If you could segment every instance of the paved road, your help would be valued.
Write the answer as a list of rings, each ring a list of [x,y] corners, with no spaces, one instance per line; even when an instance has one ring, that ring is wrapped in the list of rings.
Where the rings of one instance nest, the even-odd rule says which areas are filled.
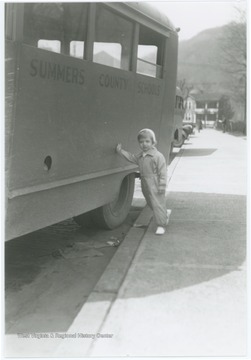
[[[83,305],[117,249],[107,244],[108,241],[123,240],[143,207],[133,206],[125,223],[117,229],[109,231],[100,229],[82,229],[71,219],[6,242],[5,247],[5,296],[6,334],[14,334],[20,332],[39,332],[66,331]]]

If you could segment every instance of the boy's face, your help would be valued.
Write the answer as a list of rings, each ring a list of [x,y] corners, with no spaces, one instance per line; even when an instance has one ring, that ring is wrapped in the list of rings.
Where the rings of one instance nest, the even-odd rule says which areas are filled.
[[[153,144],[152,140],[150,136],[146,135],[146,136],[140,138],[139,141],[139,145],[141,149],[145,152],[151,149],[153,145]]]

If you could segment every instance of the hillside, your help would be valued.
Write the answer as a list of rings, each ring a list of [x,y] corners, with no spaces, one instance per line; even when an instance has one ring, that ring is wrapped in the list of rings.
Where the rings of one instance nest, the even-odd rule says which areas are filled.
[[[203,88],[206,91],[215,91],[220,92],[225,91],[229,88],[230,80],[229,76],[220,65],[221,60],[220,55],[220,40],[223,36],[226,28],[225,26],[219,27],[205,30],[191,39],[184,41],[180,41],[179,46],[178,73],[178,80],[186,79],[186,83],[195,87]]]

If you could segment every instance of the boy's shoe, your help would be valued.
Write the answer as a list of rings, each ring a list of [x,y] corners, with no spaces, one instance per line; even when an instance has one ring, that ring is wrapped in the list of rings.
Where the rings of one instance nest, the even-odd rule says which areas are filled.
[[[168,225],[170,218],[170,217],[172,210],[171,209],[167,209],[167,225]]]
[[[156,231],[155,234],[158,235],[163,235],[165,232],[165,228],[160,226],[158,226]]]

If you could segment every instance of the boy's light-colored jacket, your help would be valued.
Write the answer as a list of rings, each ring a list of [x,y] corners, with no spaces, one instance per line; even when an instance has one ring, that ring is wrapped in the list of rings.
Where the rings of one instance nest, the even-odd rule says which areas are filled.
[[[141,178],[155,178],[155,186],[158,188],[155,190],[165,190],[167,182],[167,168],[165,159],[163,155],[154,147],[153,147],[145,153],[143,152],[136,155],[130,153],[122,149],[119,152],[124,158],[133,163],[138,165],[140,170]]]

